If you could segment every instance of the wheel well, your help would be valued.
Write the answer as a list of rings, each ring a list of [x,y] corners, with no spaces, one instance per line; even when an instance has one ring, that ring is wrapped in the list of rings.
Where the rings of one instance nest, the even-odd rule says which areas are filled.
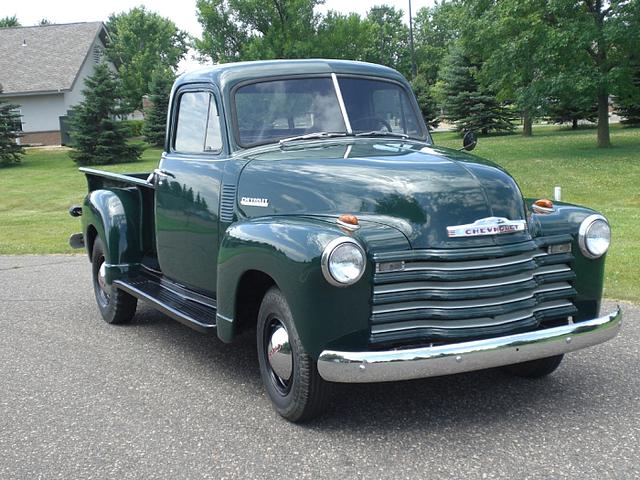
[[[90,260],[92,256],[93,246],[97,237],[97,231],[93,225],[89,225],[87,229],[86,237],[86,245],[88,253]]]
[[[240,280],[238,285],[235,306],[235,321],[237,326],[236,334],[254,327],[257,321],[258,312],[263,298],[269,288],[278,284],[268,275],[260,271],[252,270],[244,273]]]

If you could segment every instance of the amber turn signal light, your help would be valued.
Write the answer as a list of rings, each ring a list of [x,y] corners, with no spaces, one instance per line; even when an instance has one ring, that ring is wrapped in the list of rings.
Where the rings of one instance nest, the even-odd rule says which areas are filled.
[[[554,211],[554,205],[552,201],[548,199],[537,199],[533,204],[533,210],[537,213],[550,213]]]
[[[338,217],[337,223],[343,227],[352,230],[358,229],[360,227],[358,218],[354,215],[350,214],[343,214]]]

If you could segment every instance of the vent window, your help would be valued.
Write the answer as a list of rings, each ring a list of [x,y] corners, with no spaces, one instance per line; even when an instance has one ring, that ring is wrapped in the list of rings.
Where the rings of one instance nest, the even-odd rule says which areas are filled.
[[[93,55],[94,63],[99,63],[102,59],[103,53],[103,49],[99,46],[94,46],[93,51]]]

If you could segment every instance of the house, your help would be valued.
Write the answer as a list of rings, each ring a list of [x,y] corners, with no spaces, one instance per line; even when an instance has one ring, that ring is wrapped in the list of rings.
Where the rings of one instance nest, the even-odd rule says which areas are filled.
[[[0,83],[4,100],[19,106],[19,112],[22,116],[22,144],[39,145],[61,145],[61,124],[70,109],[83,100],[84,80],[93,73],[95,65],[101,61],[104,54],[107,33],[103,22],[78,23],[24,27],[0,28]]]

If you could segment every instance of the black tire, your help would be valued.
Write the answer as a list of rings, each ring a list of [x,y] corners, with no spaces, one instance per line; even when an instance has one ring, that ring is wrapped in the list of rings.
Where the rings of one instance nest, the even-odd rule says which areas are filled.
[[[129,294],[112,286],[108,292],[100,285],[100,267],[105,261],[104,246],[100,238],[96,238],[93,248],[92,255],[92,277],[96,301],[101,314],[104,320],[110,324],[122,324],[130,321],[135,313],[137,305],[137,299]]]
[[[506,366],[503,369],[510,374],[520,377],[527,378],[541,378],[551,374],[558,368],[562,361],[564,355],[556,355],[558,356],[549,357],[530,361]]]
[[[317,370],[316,363],[305,351],[299,337],[287,302],[279,289],[272,287],[265,295],[258,313],[257,328],[257,343],[260,372],[265,389],[277,412],[286,419],[292,422],[303,422],[319,415],[324,409],[329,392],[330,385],[321,378]],[[279,377],[274,371],[269,361],[267,349],[274,328],[284,327],[288,336],[290,350],[293,363],[290,376],[287,380]]]

